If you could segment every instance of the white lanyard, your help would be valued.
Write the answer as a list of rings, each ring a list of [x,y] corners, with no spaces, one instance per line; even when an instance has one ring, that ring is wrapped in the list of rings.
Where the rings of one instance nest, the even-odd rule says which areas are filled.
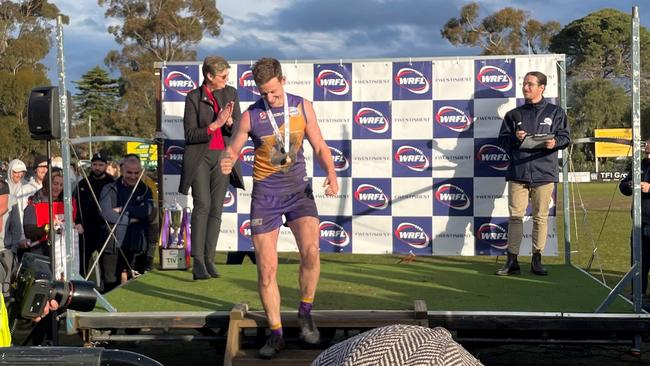
[[[285,92],[284,97],[283,113],[284,121],[284,140],[280,134],[279,129],[272,111],[265,98],[263,101],[266,109],[266,113],[269,119],[272,126],[277,139],[280,140],[283,151],[280,151],[284,154],[290,154],[290,124],[288,102],[287,94]]]

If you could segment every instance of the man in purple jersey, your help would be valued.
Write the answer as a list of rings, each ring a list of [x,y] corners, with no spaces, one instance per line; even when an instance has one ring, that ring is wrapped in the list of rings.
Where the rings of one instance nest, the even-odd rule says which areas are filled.
[[[262,98],[250,106],[244,114],[220,164],[223,174],[229,174],[249,135],[253,141],[255,150],[253,178],[254,182],[251,201],[251,232],[257,260],[258,276],[258,289],[266,314],[271,334],[259,352],[261,358],[272,358],[284,347],[284,343],[280,312],[281,299],[276,278],[277,268],[277,243],[280,226],[286,224],[292,231],[300,253],[299,283],[302,297],[298,311],[298,320],[300,327],[300,339],[309,344],[317,344],[320,340],[320,334],[311,316],[311,311],[320,274],[319,247],[319,218],[312,191],[307,178],[302,146],[305,136],[311,145],[315,156],[327,174],[323,185],[327,196],[336,196],[339,188],[330,151],[321,134],[311,102],[300,97],[284,92],[285,81],[279,61],[271,58],[261,58],[253,67],[253,76]]]

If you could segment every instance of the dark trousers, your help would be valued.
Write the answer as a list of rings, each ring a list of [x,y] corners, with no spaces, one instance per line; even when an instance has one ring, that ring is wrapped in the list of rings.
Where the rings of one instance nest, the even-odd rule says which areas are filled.
[[[103,230],[96,228],[101,228],[105,224],[101,223],[93,224],[88,223],[83,227],[87,227],[90,229],[84,232],[79,241],[80,247],[80,253],[79,257],[80,263],[80,273],[85,278],[91,265],[91,259],[94,252],[99,250],[104,243],[106,238],[106,236]]]
[[[251,251],[240,251],[232,252],[232,251],[227,253],[227,259],[226,264],[243,264],[244,259],[247,255],[248,256],[253,264],[256,264],[255,252]]]
[[[641,245],[642,249],[641,264],[642,293],[642,294],[646,294],[648,286],[648,276],[650,273],[650,225],[642,225]],[[631,236],[630,245],[631,250],[630,252],[631,262],[633,265],[633,255],[632,238],[632,234]]]
[[[127,249],[122,249],[122,253],[116,248],[115,252],[110,253],[104,252],[101,257],[100,262],[102,277],[102,293],[105,293],[120,285],[121,281],[122,272],[126,270],[130,279],[131,276],[130,269],[134,269],[137,256],[143,254],[140,252],[134,252]]]
[[[221,151],[209,150],[199,166],[192,184],[193,209],[191,217],[191,254],[194,259],[206,263],[214,263],[217,242],[220,230],[224,200],[229,182],[229,176],[222,174],[219,164]]]
[[[136,257],[134,269],[140,273],[144,273],[148,270],[147,267],[153,263],[153,259],[155,255],[155,250],[158,245],[158,241],[160,233],[160,226],[158,223],[157,219],[149,223],[149,227],[147,235],[147,245],[146,249],[144,253]]]

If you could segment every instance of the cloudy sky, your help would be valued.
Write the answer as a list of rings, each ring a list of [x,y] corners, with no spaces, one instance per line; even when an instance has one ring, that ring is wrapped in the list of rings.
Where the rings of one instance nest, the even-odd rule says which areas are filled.
[[[221,55],[232,61],[253,60],[263,56],[270,56],[285,60],[393,58],[391,57],[428,57],[477,54],[479,50],[452,46],[440,36],[440,29],[449,18],[457,16],[461,7],[470,1],[460,0],[276,0],[271,1],[253,0],[215,0],[225,19],[221,35],[216,38],[204,38],[198,49],[199,60],[209,54]],[[108,51],[119,48],[106,29],[117,20],[104,18],[105,9],[98,6],[96,0],[53,0],[63,13],[70,16],[70,24],[64,28],[65,63],[68,88],[72,87],[71,82],[96,65],[104,66],[103,60]],[[633,5],[639,5],[640,0],[544,0],[478,0],[484,15],[506,6],[527,9],[533,18],[544,21],[557,20],[563,25],[599,9],[611,7],[630,13]],[[53,51],[46,60],[51,80],[55,85],[58,81],[55,55]],[[650,27],[650,7],[640,4],[641,25]]]

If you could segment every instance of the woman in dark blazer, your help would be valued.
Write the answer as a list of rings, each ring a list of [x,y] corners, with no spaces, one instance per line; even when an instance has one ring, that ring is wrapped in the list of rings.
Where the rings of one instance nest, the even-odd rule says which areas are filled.
[[[221,173],[219,162],[225,147],[229,144],[230,138],[240,119],[241,113],[236,89],[227,85],[230,65],[223,57],[209,56],[204,59],[202,70],[204,81],[202,85],[187,94],[185,103],[184,118],[185,149],[183,157],[183,167],[180,181],[179,192],[186,195],[192,187],[193,207],[191,219],[191,254],[193,258],[193,278],[197,280],[220,277],[214,265],[216,247],[220,230],[224,199],[229,182],[237,188],[244,188],[243,180],[239,166],[228,176]]]

